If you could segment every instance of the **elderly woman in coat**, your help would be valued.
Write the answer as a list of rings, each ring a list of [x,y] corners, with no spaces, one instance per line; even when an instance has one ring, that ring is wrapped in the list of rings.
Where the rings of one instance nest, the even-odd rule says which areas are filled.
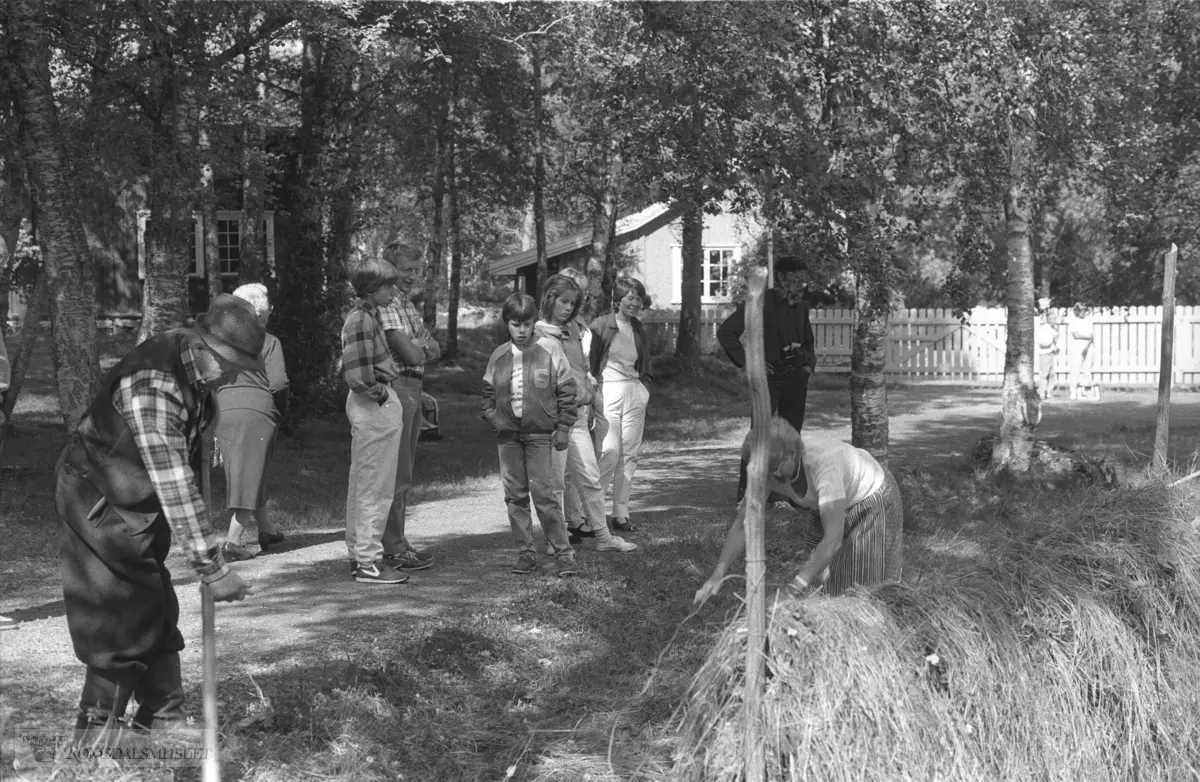
[[[267,332],[260,356],[262,365],[250,370],[243,370],[217,392],[216,401],[218,412],[216,436],[225,469],[227,489],[227,506],[232,512],[229,531],[222,549],[226,559],[236,561],[249,559],[255,556],[242,545],[242,534],[252,520],[257,524],[259,548],[264,551],[284,538],[270,518],[267,507],[266,472],[272,453],[278,423],[286,405],[289,386],[282,349],[278,339]],[[265,328],[272,311],[265,286],[259,283],[244,284],[233,291],[233,296],[246,302],[252,307],[260,324]]]

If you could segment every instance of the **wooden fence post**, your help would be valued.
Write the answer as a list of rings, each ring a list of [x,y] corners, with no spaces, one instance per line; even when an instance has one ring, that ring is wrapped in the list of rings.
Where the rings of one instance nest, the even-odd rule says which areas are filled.
[[[1176,245],[1172,244],[1164,260],[1163,304],[1158,403],[1153,466],[1156,472],[1164,473],[1168,470],[1167,457],[1169,438],[1169,418],[1170,396],[1173,373],[1173,358],[1174,316],[1176,265],[1178,251]]]
[[[770,404],[767,383],[763,329],[764,295],[766,288],[766,269],[756,268],[751,273],[745,312],[746,335],[746,371],[751,391],[752,412],[751,433],[751,454],[748,466],[748,480],[745,495],[746,583],[747,617],[748,625],[744,704],[744,730],[745,782],[762,782],[765,778],[765,749],[761,733],[762,676],[766,636],[765,532],[764,527],[770,422]]]

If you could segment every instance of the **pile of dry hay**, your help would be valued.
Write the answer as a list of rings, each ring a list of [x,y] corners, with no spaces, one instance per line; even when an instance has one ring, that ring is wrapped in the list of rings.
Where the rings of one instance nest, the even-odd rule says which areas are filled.
[[[1200,530],[1192,521],[1194,505],[1157,486],[1111,494],[1090,493],[1061,519],[1030,519],[954,542],[919,539],[908,545],[905,582],[859,596],[785,601],[769,607],[767,678],[760,717],[769,779],[859,780],[1121,780],[1195,778],[1200,766]],[[679,714],[681,727],[673,778],[707,780],[740,780],[743,768],[745,623],[741,617],[725,631],[695,679]]]

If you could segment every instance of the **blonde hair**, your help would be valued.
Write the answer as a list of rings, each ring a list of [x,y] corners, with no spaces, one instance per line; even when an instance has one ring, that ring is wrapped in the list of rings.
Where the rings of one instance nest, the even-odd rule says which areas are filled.
[[[233,296],[249,303],[258,317],[262,317],[271,311],[267,289],[262,283],[247,283],[238,287],[232,292]]]
[[[567,278],[574,282],[581,290],[585,292],[589,289],[590,281],[587,275],[582,271],[573,267],[565,267],[556,274]]]
[[[804,450],[800,434],[787,420],[777,415],[773,415],[770,422],[768,438],[768,476],[789,484],[795,477],[797,472],[803,464]],[[752,448],[753,431],[747,433],[742,446],[741,456],[748,463]]]
[[[556,276],[560,276],[573,281],[579,288],[582,293],[580,306],[576,314],[578,318],[588,319],[593,314],[595,303],[595,298],[590,292],[591,281],[585,271],[572,267],[566,267],[559,271]]]

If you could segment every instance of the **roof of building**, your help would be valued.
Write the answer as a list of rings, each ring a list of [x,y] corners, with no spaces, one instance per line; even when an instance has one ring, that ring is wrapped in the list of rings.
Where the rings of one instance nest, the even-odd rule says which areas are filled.
[[[645,235],[678,218],[678,211],[662,203],[656,203],[638,212],[619,219],[616,224],[614,240],[616,244],[621,244]],[[536,263],[536,247],[508,255],[490,262],[489,271],[495,275],[514,275],[523,267]],[[583,230],[547,243],[547,258],[553,258],[589,245],[592,239],[592,230]]]

